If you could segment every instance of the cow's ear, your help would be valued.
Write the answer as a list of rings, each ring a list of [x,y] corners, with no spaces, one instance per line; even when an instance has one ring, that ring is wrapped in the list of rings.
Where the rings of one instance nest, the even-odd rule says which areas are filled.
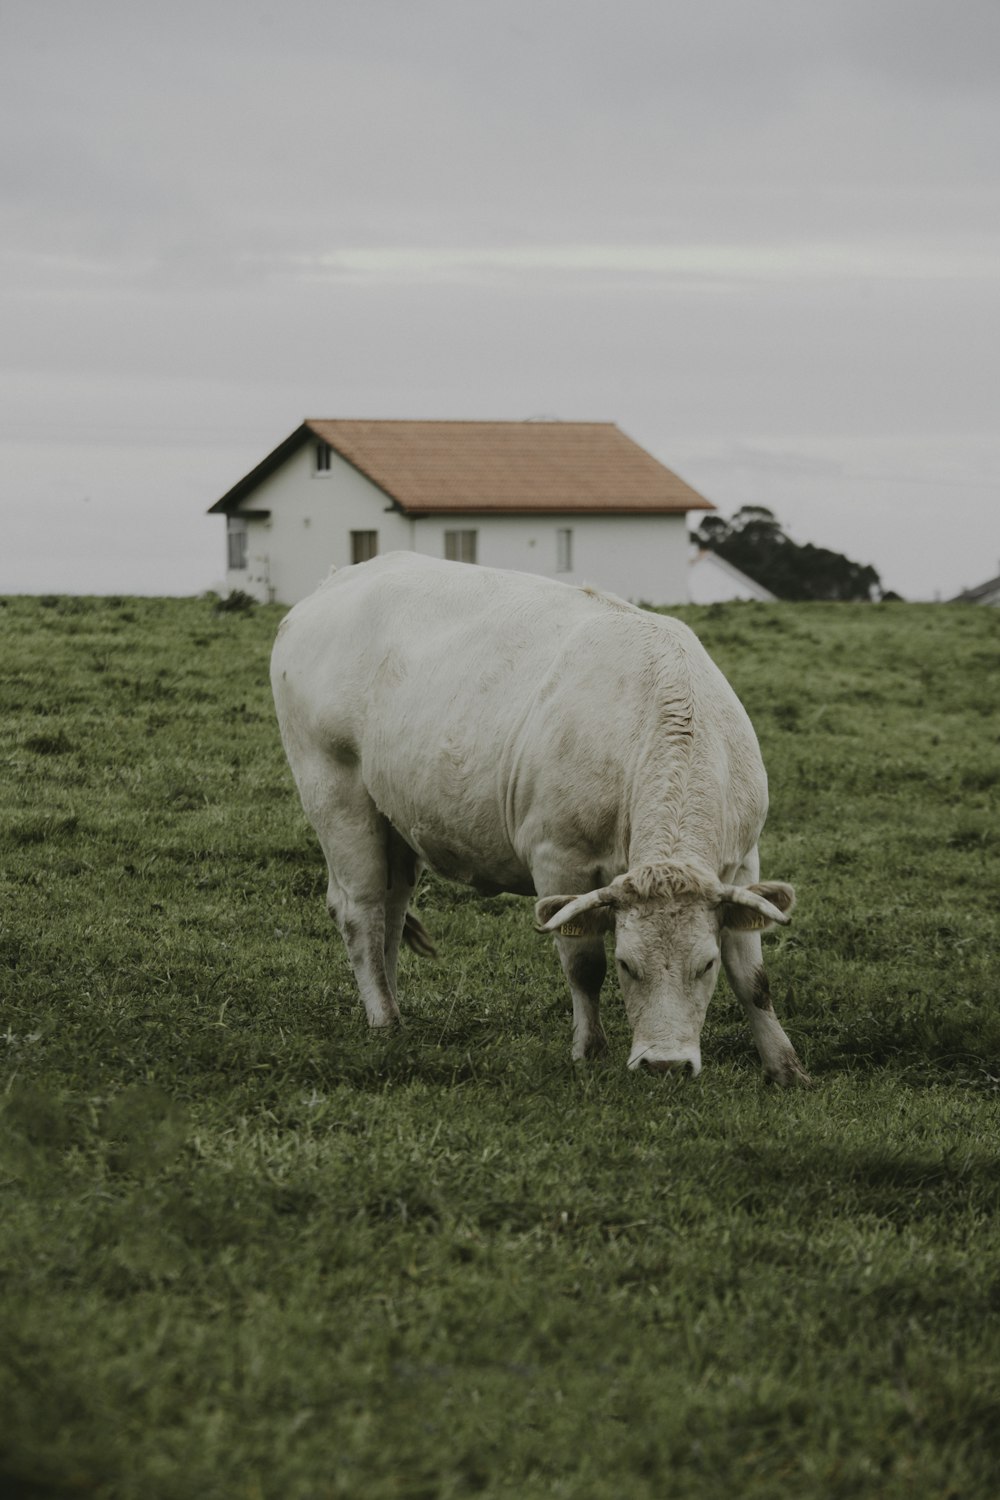
[[[736,931],[766,930],[776,925],[787,925],[790,919],[789,915],[795,904],[795,894],[792,886],[781,882],[762,882],[746,887],[727,886],[723,888],[721,905],[723,926]]]
[[[535,905],[536,931],[554,933],[569,937],[588,937],[605,933],[613,927],[615,911],[611,893],[607,887],[578,896],[550,896],[541,898]]]

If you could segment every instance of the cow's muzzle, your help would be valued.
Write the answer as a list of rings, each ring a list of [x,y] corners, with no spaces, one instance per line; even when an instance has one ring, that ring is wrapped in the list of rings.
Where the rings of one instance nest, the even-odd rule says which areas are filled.
[[[654,1048],[636,1047],[628,1059],[628,1069],[635,1070],[641,1068],[658,1073],[668,1073],[679,1076],[689,1073],[696,1078],[702,1069],[700,1047],[685,1048],[677,1053],[666,1054]]]

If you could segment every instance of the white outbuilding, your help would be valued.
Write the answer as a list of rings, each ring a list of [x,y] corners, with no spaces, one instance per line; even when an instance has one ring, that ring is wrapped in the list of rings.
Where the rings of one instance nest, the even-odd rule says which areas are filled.
[[[592,584],[634,601],[665,604],[688,602],[688,511],[711,511],[716,507],[610,423],[350,420],[307,420],[210,508],[227,523],[227,586],[266,602],[294,603],[313,591],[330,570],[397,549],[540,574],[578,584]]]
[[[1000,607],[1000,574],[977,586],[965,590],[947,602],[956,603],[970,603],[995,607]]]
[[[702,604],[737,601],[776,602],[775,595],[713,551],[703,548],[694,548],[690,557],[689,574],[689,597],[691,603]]]

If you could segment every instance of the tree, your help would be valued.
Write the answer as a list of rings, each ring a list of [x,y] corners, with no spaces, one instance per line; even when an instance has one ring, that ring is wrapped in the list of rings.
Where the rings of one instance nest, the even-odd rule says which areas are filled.
[[[744,506],[728,521],[716,515],[706,517],[691,537],[698,545],[714,552],[783,600],[872,600],[882,597],[881,579],[873,567],[855,563],[842,554],[810,544],[799,545],[786,534],[772,511],[763,506]]]

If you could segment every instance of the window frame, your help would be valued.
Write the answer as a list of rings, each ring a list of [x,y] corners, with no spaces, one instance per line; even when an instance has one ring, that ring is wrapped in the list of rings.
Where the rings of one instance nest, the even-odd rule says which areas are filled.
[[[471,528],[444,529],[444,559],[476,565],[478,559],[478,530]]]
[[[238,515],[228,515],[227,520],[227,570],[233,572],[238,571],[245,572],[248,567],[248,524],[245,517]]]
[[[351,561],[352,565],[371,560],[379,555],[379,534],[377,530],[352,530],[349,534]]]
[[[560,573],[571,573],[573,569],[573,527],[562,527],[556,529],[556,571]]]

